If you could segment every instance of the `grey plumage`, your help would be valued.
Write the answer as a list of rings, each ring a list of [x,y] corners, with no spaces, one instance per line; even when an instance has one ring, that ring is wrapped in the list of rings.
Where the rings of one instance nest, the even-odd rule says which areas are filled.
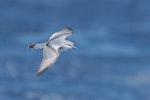
[[[40,67],[38,71],[37,76],[39,76],[49,69],[49,67],[51,67],[56,61],[60,54],[60,52],[73,48],[75,48],[74,43],[70,41],[64,39],[67,39],[65,38],[73,34],[73,30],[71,28],[67,27],[65,28],[60,31],[53,34],[52,35],[47,42],[42,43],[38,44],[33,44],[29,46],[29,48],[38,49],[43,49],[43,59],[41,63]]]

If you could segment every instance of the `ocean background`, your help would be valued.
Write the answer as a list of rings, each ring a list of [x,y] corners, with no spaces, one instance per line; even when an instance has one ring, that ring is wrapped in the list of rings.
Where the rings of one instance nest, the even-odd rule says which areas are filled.
[[[150,100],[150,1],[146,0],[0,0],[0,100]],[[47,41],[52,34],[60,30],[65,27],[70,27],[74,30],[74,34],[70,37],[67,38],[74,42],[77,48],[76,50],[70,50],[63,53],[55,64],[45,73],[38,78],[36,74],[42,59],[42,50],[33,50],[26,48],[33,43],[39,43]]]

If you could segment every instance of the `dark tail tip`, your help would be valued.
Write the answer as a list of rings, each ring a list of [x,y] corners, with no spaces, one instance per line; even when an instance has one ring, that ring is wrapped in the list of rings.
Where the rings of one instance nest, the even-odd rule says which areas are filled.
[[[31,44],[33,45],[29,45],[28,48],[34,48],[35,44]]]

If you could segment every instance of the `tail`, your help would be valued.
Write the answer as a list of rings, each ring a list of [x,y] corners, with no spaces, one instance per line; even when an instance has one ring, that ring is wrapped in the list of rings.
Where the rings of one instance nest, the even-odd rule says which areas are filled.
[[[35,48],[35,45],[37,44],[32,44],[27,47],[29,48]]]
[[[32,44],[28,46],[28,48],[35,49],[43,49],[46,44],[46,42],[44,43],[36,44]]]

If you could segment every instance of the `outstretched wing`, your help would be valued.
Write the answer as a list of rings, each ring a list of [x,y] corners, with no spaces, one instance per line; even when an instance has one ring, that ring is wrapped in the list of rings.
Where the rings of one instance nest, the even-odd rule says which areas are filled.
[[[41,63],[40,67],[38,71],[37,76],[39,76],[49,69],[49,67],[51,67],[56,61],[59,55],[53,48],[45,46],[43,49],[43,59]]]
[[[65,38],[73,34],[73,30],[71,28],[67,27],[65,28],[60,31],[55,33],[50,37],[49,41],[59,38],[61,38],[61,40],[65,40]]]

